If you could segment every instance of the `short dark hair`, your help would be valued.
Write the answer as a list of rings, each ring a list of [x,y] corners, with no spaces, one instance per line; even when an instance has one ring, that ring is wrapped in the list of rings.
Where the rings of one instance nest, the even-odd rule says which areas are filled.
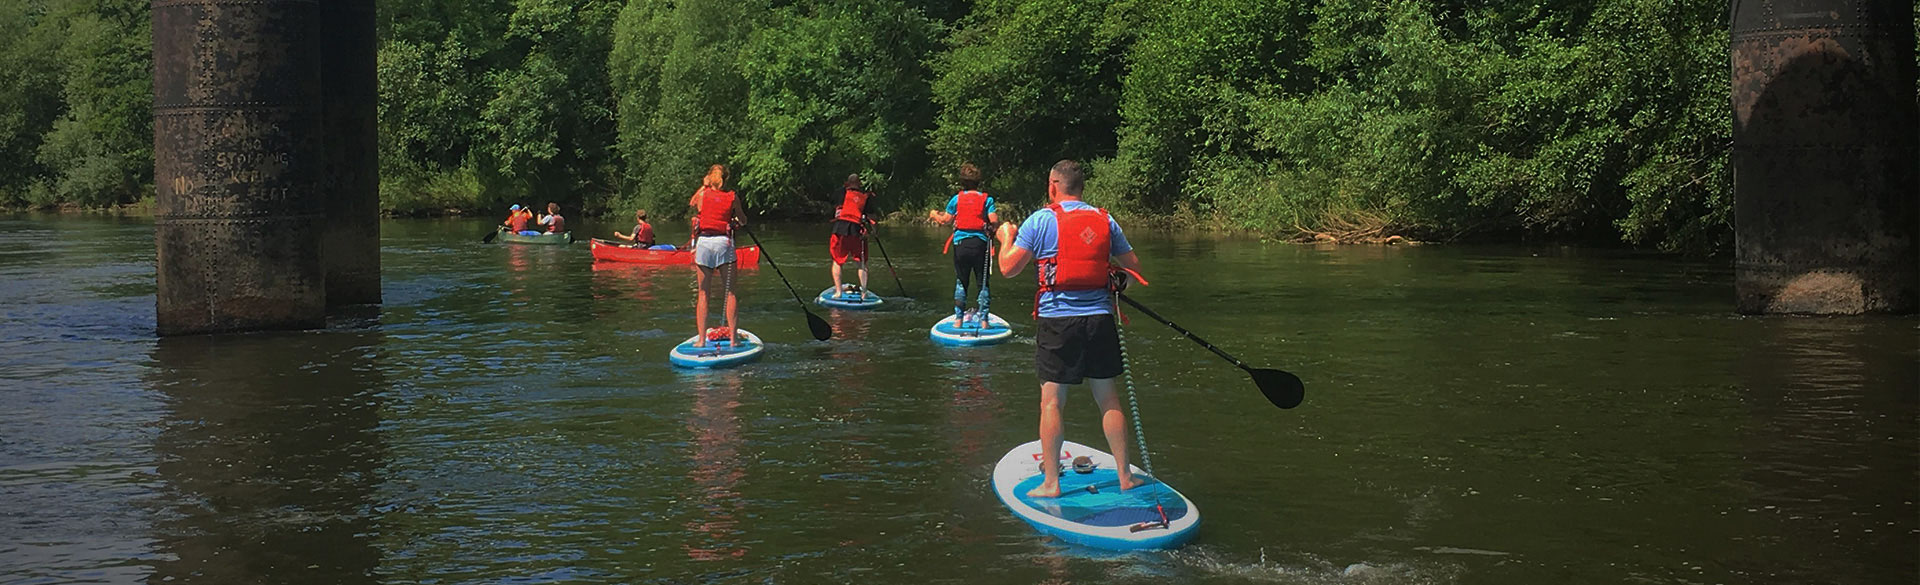
[[[1080,163],[1070,159],[1064,159],[1056,163],[1049,172],[1060,176],[1061,182],[1061,190],[1069,195],[1078,196],[1082,194],[1085,186],[1085,173]]]
[[[959,167],[958,174],[958,183],[961,188],[965,190],[977,190],[981,182],[981,173],[979,169],[970,163],[964,163]]]
[[[844,183],[844,187],[847,189],[862,189],[862,182],[858,173],[853,173],[848,175]]]

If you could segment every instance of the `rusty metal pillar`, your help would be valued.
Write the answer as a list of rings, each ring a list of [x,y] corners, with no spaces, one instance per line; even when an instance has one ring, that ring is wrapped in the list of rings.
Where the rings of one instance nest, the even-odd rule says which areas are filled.
[[[318,327],[325,324],[325,286],[321,252],[321,209],[317,182],[322,165],[319,71],[313,36],[316,0],[153,0],[153,30],[157,277],[157,331],[162,335]]]
[[[1920,113],[1916,113],[1913,0],[1733,0],[1731,18],[1731,66],[1734,131],[1733,166],[1735,202],[1737,308],[1740,312],[1830,314],[1911,313],[1920,307]]]
[[[376,304],[381,301],[379,240],[379,186],[376,129],[376,25],[374,0],[327,0],[319,4],[320,61],[326,153],[321,188],[327,218],[323,238],[323,259],[326,269],[326,301],[329,306]]]

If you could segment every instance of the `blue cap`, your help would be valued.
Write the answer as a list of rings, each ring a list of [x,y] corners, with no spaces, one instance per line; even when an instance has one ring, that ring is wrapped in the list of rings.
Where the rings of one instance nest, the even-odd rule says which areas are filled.
[[[517,204],[513,204],[509,209],[511,211],[517,211],[521,209],[521,206]]]

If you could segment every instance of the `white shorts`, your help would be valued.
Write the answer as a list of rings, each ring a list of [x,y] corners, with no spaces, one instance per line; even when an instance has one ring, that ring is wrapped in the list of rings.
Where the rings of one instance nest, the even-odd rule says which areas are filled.
[[[711,268],[716,268],[736,262],[733,240],[727,236],[703,236],[696,239],[694,260],[696,265]]]

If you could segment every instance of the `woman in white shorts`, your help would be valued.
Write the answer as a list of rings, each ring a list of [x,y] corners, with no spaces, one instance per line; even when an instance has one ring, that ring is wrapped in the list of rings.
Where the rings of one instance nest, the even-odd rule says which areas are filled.
[[[688,202],[693,208],[694,256],[699,294],[696,303],[696,327],[699,338],[695,343],[695,347],[704,347],[708,339],[707,316],[711,288],[716,276],[720,277],[725,293],[724,309],[727,335],[733,344],[739,344],[737,318],[737,297],[733,283],[737,268],[731,228],[744,223],[736,193],[722,190],[725,180],[725,165],[714,164],[703,179],[701,187]]]

